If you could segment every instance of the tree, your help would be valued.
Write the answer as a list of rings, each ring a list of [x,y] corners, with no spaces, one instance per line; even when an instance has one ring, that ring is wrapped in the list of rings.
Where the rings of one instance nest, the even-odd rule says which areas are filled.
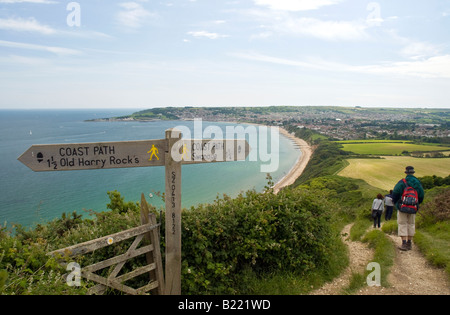
[[[140,210],[140,206],[139,202],[124,202],[124,197],[121,197],[121,195],[118,191],[114,190],[116,191],[108,191],[107,193],[110,199],[110,202],[111,203],[107,204],[107,208],[122,214],[123,213],[125,213],[129,211],[134,211],[139,212]]]

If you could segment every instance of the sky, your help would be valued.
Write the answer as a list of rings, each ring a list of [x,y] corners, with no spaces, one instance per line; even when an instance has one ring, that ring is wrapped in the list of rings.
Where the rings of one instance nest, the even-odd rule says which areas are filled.
[[[450,0],[220,0],[80,0],[75,2],[58,0],[0,0],[0,109],[11,108],[139,108],[197,106],[232,106],[313,105],[450,108]]]

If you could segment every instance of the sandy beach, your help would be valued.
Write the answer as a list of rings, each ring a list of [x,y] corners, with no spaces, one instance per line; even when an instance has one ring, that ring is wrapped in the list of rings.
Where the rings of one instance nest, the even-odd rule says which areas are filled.
[[[310,145],[306,141],[295,136],[291,134],[284,128],[278,127],[281,134],[286,137],[292,140],[295,144],[299,146],[302,153],[297,161],[291,169],[288,174],[281,179],[272,187],[276,195],[282,188],[283,188],[293,184],[296,180],[303,172],[312,157],[313,151]],[[266,125],[259,124],[255,123],[247,122],[244,124],[249,125],[268,127]],[[237,124],[242,124],[242,122],[235,121],[231,121],[232,123]],[[224,121],[225,123],[230,121]]]
[[[298,160],[294,166],[286,176],[284,177],[273,186],[274,193],[278,193],[281,189],[285,187],[293,184],[296,180],[303,172],[310,160],[313,152],[312,149],[307,142],[290,134],[286,129],[280,128],[280,133],[292,140],[300,147],[302,153]]]

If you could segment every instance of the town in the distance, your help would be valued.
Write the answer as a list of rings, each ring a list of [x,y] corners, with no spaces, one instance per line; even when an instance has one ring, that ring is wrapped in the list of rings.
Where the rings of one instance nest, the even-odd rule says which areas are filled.
[[[424,141],[430,143],[450,143],[450,109],[408,108],[379,108],[323,106],[319,107],[309,106],[271,106],[269,107],[176,107],[156,108],[140,111],[127,116],[100,119],[98,120],[143,121],[168,120],[185,120],[202,119],[206,121],[232,121],[242,123],[255,123],[267,125],[276,125],[283,126],[288,125],[295,126],[300,129],[308,129],[323,135],[332,140],[352,140],[371,139]]]

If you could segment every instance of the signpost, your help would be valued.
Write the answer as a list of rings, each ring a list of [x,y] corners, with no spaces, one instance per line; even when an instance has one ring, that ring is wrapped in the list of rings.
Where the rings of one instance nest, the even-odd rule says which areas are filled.
[[[36,172],[52,171],[88,170],[95,169],[127,168],[134,167],[165,166],[164,153],[167,149],[167,144],[166,140],[147,140],[145,141],[113,142],[95,143],[62,144],[40,145],[33,145],[22,155],[18,158],[21,162]]]
[[[174,129],[166,130],[165,139],[136,141],[89,143],[37,145],[32,146],[17,159],[35,172],[104,169],[142,167],[165,166],[165,179],[166,239],[165,294],[172,295],[181,295],[181,165],[221,162],[242,161],[249,155],[251,148],[246,140],[190,140],[182,139],[181,131]]]

